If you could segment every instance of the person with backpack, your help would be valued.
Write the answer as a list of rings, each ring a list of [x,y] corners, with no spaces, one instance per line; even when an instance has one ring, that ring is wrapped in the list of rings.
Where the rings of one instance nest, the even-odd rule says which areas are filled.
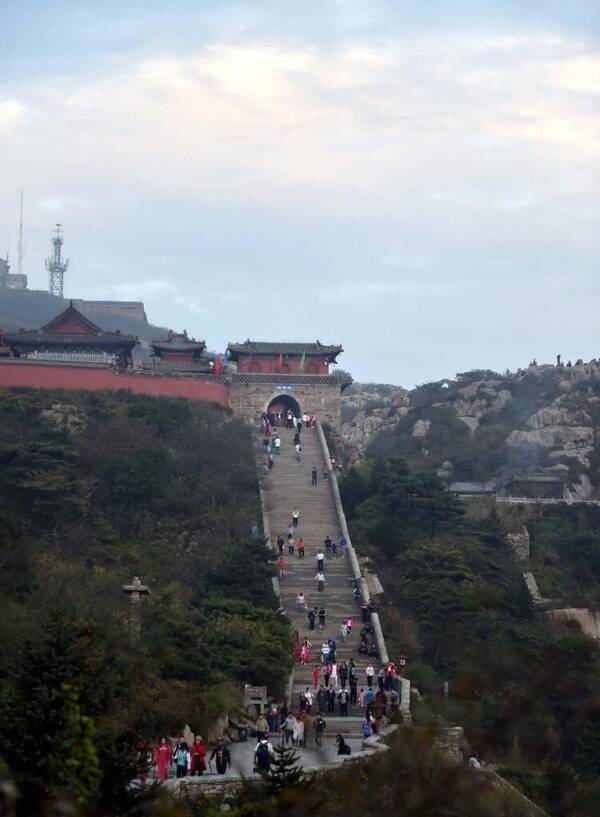
[[[318,592],[323,592],[326,581],[325,576],[323,572],[319,571],[315,576],[315,580],[317,584],[317,588]]]
[[[216,745],[211,754],[209,762],[212,763],[212,759],[216,759],[217,774],[225,774],[227,770],[231,765],[231,755],[229,749],[224,745],[224,740],[221,736],[218,740]]]
[[[373,732],[371,722],[371,718],[366,715],[362,723],[362,730],[363,738],[367,738],[372,736]]]
[[[316,607],[307,614],[309,631],[314,631],[315,627],[315,624],[317,616],[317,609]]]
[[[176,766],[176,778],[183,778],[187,776],[188,766],[190,762],[189,749],[188,745],[183,735],[181,735],[173,751],[172,759]]]
[[[271,763],[275,758],[274,750],[272,746],[265,737],[262,737],[255,747],[254,754],[254,770],[262,773],[266,773],[270,770]]]

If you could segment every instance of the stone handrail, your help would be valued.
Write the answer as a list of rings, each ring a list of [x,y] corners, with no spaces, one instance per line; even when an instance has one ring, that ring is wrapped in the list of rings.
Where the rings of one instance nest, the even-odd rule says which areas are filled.
[[[347,547],[350,564],[354,578],[360,582],[362,597],[368,603],[370,599],[370,593],[365,579],[362,573],[355,550],[352,544],[342,503],[336,474],[333,468],[327,443],[321,423],[317,421],[317,431],[324,460],[326,466],[340,528],[348,543]],[[389,658],[378,614],[374,611],[370,616],[381,663],[386,664]]]

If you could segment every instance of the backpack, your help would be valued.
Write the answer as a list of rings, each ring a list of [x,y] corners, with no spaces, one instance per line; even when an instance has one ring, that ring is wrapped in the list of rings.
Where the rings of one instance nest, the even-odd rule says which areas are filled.
[[[363,736],[366,738],[372,736],[372,729],[370,725],[371,724],[365,723],[367,724],[363,724],[362,728]]]
[[[262,742],[258,744],[257,753],[257,764],[259,768],[268,769],[270,766],[270,761],[271,761],[268,744],[266,742]]]
[[[351,753],[351,748],[350,746],[346,744],[346,745],[342,747],[342,749],[341,754],[346,755],[350,755]]]

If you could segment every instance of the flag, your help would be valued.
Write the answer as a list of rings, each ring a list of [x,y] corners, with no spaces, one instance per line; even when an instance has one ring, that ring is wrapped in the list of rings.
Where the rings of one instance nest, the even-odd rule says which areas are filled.
[[[253,356],[251,355],[247,357],[242,359],[241,364],[242,368],[247,372],[249,371],[253,361]]]
[[[282,351],[279,355],[278,362],[278,368],[281,369],[283,365],[283,354]]]
[[[220,355],[217,355],[215,359],[214,366],[214,373],[216,376],[220,376],[223,374],[224,368],[223,362]]]
[[[300,371],[304,371],[305,363],[305,352],[303,352],[300,362],[298,366],[298,370]]]

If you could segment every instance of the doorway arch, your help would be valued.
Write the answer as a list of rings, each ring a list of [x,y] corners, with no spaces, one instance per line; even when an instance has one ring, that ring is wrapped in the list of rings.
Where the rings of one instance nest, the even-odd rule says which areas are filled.
[[[286,392],[275,396],[270,399],[265,410],[267,412],[272,411],[276,414],[280,408],[285,417],[288,410],[292,411],[295,417],[301,417],[302,414],[300,406],[297,400]]]

